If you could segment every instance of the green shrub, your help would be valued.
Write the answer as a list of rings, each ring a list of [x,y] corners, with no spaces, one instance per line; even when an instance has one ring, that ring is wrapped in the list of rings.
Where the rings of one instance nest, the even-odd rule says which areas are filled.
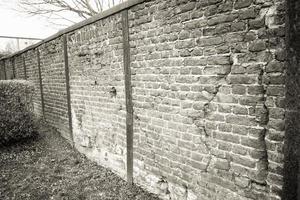
[[[35,120],[33,112],[33,106],[32,97],[34,93],[34,86],[30,82],[22,80],[9,80],[5,81],[0,81],[0,145],[6,145],[26,138],[31,137],[36,135],[36,131]]]

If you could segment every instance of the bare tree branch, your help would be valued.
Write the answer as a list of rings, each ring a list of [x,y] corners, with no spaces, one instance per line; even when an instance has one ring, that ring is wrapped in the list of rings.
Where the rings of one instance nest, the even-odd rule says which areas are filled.
[[[86,19],[95,15],[110,7],[122,2],[124,0],[19,0],[19,6],[22,12],[24,12],[30,15],[37,15],[46,17],[50,19],[57,20],[57,19],[66,21],[72,24],[76,22],[75,18],[76,14],[80,19]],[[63,24],[60,21],[59,24]]]

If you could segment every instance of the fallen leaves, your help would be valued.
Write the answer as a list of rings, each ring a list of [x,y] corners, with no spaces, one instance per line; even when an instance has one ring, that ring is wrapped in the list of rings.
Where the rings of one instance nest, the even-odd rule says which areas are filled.
[[[109,170],[100,166],[95,163],[90,161],[81,154],[75,150],[66,142],[52,130],[45,126],[40,129],[40,136],[36,139],[27,140],[13,146],[4,147],[0,148],[0,199],[55,199],[72,199],[77,200],[81,199],[122,200],[133,200],[137,199],[148,200],[155,200],[159,198],[144,191],[140,188],[136,186],[130,186],[123,180]]]

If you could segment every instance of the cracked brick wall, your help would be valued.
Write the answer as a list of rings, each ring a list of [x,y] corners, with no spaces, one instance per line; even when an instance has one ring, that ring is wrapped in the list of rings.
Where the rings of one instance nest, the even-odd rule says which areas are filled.
[[[285,94],[284,80],[285,76],[284,37],[285,31],[284,20],[285,8],[284,1],[233,1],[229,0],[199,1],[174,0],[164,1],[157,0],[138,5],[130,10],[130,40],[132,63],[133,98],[135,119],[134,142],[134,180],[157,193],[164,199],[279,199],[282,183],[282,176],[284,124],[284,107],[283,102]]]
[[[129,32],[133,97],[134,121],[134,182],[157,194],[163,199],[181,200],[212,199],[282,199],[297,199],[299,164],[298,158],[299,92],[299,42],[296,38],[299,28],[299,6],[296,0],[289,0],[287,6],[285,0],[168,0],[147,0],[129,8]],[[119,11],[109,16],[66,33],[69,67],[71,106],[74,146],[91,159],[111,169],[122,177],[126,177],[126,111],[124,85],[122,32],[121,15]],[[41,53],[42,84],[45,102],[45,119],[60,131],[65,138],[70,139],[63,48],[63,36],[57,37],[37,47]],[[16,78],[24,79],[23,55],[25,59],[27,77],[39,87],[37,69],[36,50],[31,50],[15,57]],[[36,107],[39,111],[41,96],[35,96]],[[289,26],[285,25],[286,15],[288,20]],[[286,43],[289,47],[286,55]]]
[[[108,167],[125,179],[126,175],[126,120],[125,91],[123,69],[123,50],[122,35],[121,14],[116,14],[100,21],[77,30],[68,34],[68,50],[69,58],[72,117],[73,131],[75,146],[79,151],[84,153],[91,159],[104,166]]]

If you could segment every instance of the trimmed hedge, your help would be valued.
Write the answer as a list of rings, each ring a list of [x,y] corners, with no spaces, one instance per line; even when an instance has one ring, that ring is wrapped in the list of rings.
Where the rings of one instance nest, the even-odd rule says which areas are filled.
[[[7,145],[14,142],[30,137],[35,136],[36,134],[35,118],[34,118],[32,97],[34,93],[34,88],[33,84],[27,81],[21,80],[4,80],[0,82],[0,145]]]

